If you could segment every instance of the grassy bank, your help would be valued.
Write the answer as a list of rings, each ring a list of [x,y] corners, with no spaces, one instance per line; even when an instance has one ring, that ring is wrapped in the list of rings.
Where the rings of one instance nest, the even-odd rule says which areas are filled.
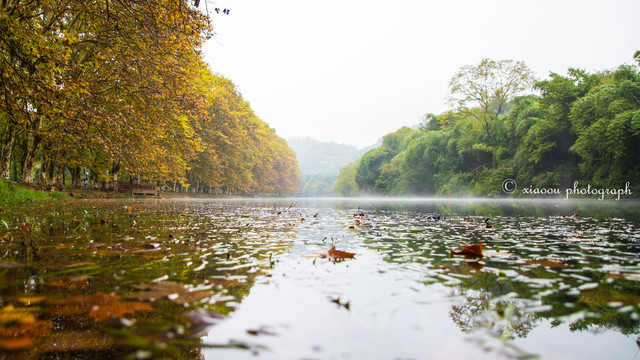
[[[13,182],[4,180],[0,180],[0,202],[21,202],[54,199],[66,198],[68,195],[58,192],[52,192],[50,193],[21,186]]]

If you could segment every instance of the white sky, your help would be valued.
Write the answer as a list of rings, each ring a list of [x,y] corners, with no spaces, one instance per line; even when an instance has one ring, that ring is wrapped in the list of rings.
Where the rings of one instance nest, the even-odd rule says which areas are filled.
[[[477,65],[482,58],[523,60],[539,78],[546,78],[550,71],[565,74],[569,66],[594,71],[612,69],[622,64],[633,64],[632,54],[640,48],[640,0],[443,0],[415,1],[341,0],[217,0],[208,5],[217,35],[204,46],[205,57],[213,71],[231,79],[237,86],[256,114],[285,138],[310,136],[319,140],[366,146],[375,143],[378,138],[405,125],[415,125],[425,113],[440,113],[447,110],[448,82],[462,65]],[[212,7],[230,8],[230,15],[214,14]]]

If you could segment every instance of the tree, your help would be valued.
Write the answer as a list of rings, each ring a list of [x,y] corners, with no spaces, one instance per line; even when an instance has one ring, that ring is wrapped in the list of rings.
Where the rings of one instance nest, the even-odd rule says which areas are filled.
[[[508,103],[516,97],[530,89],[533,83],[532,71],[522,61],[504,60],[496,61],[484,58],[477,66],[464,65],[452,78],[449,84],[450,88],[449,102],[456,107],[458,111],[462,112],[474,118],[480,125],[487,136],[486,149],[495,154],[498,150],[494,148],[497,144],[496,134],[498,117],[505,111]]]
[[[360,159],[357,160],[346,166],[341,169],[339,176],[334,189],[338,195],[343,196],[354,196],[358,195],[359,191],[358,185],[355,180],[356,176],[356,172],[359,166]]]
[[[636,66],[621,66],[613,73],[604,77],[602,85],[592,88],[587,95],[577,100],[572,107],[570,117],[578,137],[570,150],[581,157],[580,169],[585,177],[594,185],[605,188],[619,187],[624,188],[626,182],[630,182],[634,192],[638,191],[637,186],[637,180],[640,176],[640,166],[638,160],[640,156],[640,72]]]
[[[407,127],[403,127],[395,132],[387,135],[383,138],[383,142],[381,146],[366,153],[361,159],[357,168],[355,176],[355,180],[360,191],[372,192],[375,191],[384,193],[384,186],[380,183],[376,186],[382,167],[393,159],[397,155],[405,149],[409,139],[413,136],[417,136],[419,132]]]
[[[197,140],[193,135],[192,128],[206,108],[198,92],[194,75],[202,65],[197,50],[212,31],[207,17],[185,0],[173,1],[88,1],[72,0],[61,2],[43,0],[30,2],[3,2],[0,8],[0,80],[4,90],[0,110],[5,115],[4,146],[0,158],[0,175],[8,177],[7,171],[16,136],[22,137],[22,181],[32,182],[34,160],[39,155],[46,158],[59,158],[58,166],[76,165],[69,163],[89,152],[109,154],[113,170],[122,169],[151,177],[174,176],[184,171],[185,160],[197,147]],[[79,144],[71,149],[55,148],[58,143]],[[55,153],[41,153],[50,149]]]

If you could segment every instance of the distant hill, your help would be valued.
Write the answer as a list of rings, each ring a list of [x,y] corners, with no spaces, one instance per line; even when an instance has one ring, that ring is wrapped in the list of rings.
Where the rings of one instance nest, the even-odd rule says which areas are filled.
[[[287,139],[288,145],[293,149],[297,156],[298,164],[302,174],[303,182],[302,196],[326,196],[335,195],[333,188],[341,168],[358,159],[368,151],[378,146],[378,144],[359,150],[356,146],[331,142],[324,142],[309,137],[305,138],[297,138]]]
[[[333,142],[322,142],[308,137],[306,138],[299,138],[287,139],[289,146],[293,149],[297,156],[299,166],[303,175],[320,174],[339,173],[340,169],[349,163],[360,157],[363,154],[353,145],[341,144]]]

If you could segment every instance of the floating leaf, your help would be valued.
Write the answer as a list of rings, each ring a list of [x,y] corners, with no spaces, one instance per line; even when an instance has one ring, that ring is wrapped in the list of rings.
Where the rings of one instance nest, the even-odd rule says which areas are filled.
[[[320,251],[315,253],[311,255],[302,255],[305,257],[325,258],[327,257],[334,260],[340,260],[350,258],[354,258],[356,254],[354,253],[338,250],[335,249],[335,245],[331,249],[324,251]]]
[[[347,310],[350,310],[350,301],[345,301],[343,302],[339,297],[334,299],[332,298],[329,300],[334,303],[335,303],[341,307],[343,307]]]
[[[483,253],[482,251],[483,247],[483,243],[476,243],[478,244],[467,245],[463,245],[463,246],[462,250],[456,250],[450,249],[451,255],[462,255],[474,257],[483,257]]]
[[[343,259],[352,258],[357,254],[353,253],[334,249],[336,248],[335,247],[334,245],[330,250],[327,251],[327,256],[331,259],[339,260]]]
[[[261,328],[255,329],[247,329],[246,332],[251,335],[256,336],[261,335],[265,335],[274,336],[278,335],[276,332],[269,328],[264,326],[259,327]]]

